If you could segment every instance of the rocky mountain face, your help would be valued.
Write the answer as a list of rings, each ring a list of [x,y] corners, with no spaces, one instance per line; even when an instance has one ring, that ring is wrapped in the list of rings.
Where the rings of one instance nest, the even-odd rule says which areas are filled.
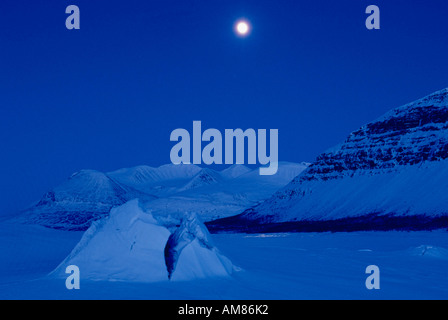
[[[403,165],[414,165],[427,161],[438,161],[448,158],[448,88],[417,101],[393,110],[377,120],[368,124],[353,132],[344,143],[320,155],[301,179],[331,179],[360,170],[374,171],[380,169],[390,169]]]
[[[327,231],[409,229],[430,229],[448,226],[448,89],[444,89],[414,102],[392,110],[383,116],[351,133],[345,141],[321,154],[312,165],[289,184],[264,202],[237,216],[209,223],[209,228],[216,231],[227,229],[253,231]]]

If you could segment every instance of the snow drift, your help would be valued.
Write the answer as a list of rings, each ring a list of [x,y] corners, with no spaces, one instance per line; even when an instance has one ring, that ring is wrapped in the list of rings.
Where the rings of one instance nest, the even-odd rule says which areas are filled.
[[[195,215],[186,215],[180,226],[171,233],[169,229],[158,222],[151,213],[143,211],[137,198],[119,207],[112,209],[109,216],[94,222],[70,254],[50,275],[54,277],[67,277],[65,271],[67,266],[74,265],[79,267],[82,279],[97,280],[120,281],[152,282],[172,280],[185,280],[230,275],[234,269],[232,263],[218,251],[211,242],[205,226],[199,221]]]

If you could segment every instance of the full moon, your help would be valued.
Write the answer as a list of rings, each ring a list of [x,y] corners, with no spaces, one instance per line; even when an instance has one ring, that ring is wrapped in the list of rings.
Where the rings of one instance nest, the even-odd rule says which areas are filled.
[[[249,34],[251,28],[249,23],[247,21],[243,20],[240,20],[236,22],[235,26],[235,30],[238,35],[243,37]]]
[[[248,27],[247,23],[243,22],[239,22],[237,26],[237,29],[240,34],[245,34],[247,33],[249,28]]]

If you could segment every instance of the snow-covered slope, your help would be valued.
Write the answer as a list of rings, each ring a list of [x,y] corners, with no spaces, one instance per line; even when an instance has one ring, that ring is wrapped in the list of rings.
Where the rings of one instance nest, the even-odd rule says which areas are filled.
[[[108,176],[124,185],[130,186],[137,190],[157,196],[166,196],[178,191],[179,186],[186,184],[191,179],[201,171],[201,168],[195,165],[189,164],[181,164],[177,165],[171,164],[167,164],[156,168],[145,166],[137,166],[137,167],[121,169],[116,171],[107,173]]]
[[[186,216],[180,226],[173,234],[165,227],[157,222],[151,213],[143,211],[139,205],[139,201],[136,199],[112,210],[109,216],[94,222],[70,254],[50,275],[54,277],[67,278],[66,269],[68,265],[76,265],[82,273],[82,278],[92,280],[155,282],[173,280],[188,280],[229,275],[235,269],[230,261],[221,255],[211,242],[206,227],[194,216]]]
[[[213,229],[239,228],[271,230],[316,230],[391,229],[429,229],[448,226],[448,89],[444,89],[419,100],[393,110],[376,120],[353,132],[344,142],[318,156],[316,162],[285,187],[261,204],[236,217],[222,220],[209,225]]]
[[[157,168],[146,166],[122,169],[112,172],[106,173],[90,170],[83,170],[73,175],[63,184],[47,192],[37,204],[26,210],[16,220],[28,223],[38,224],[48,227],[67,230],[86,230],[92,222],[108,214],[111,208],[118,206],[131,199],[138,198],[144,203],[146,208],[166,218],[166,222],[180,217],[187,213],[197,213],[203,221],[207,221],[237,214],[267,198],[290,181],[298,174],[306,168],[308,164],[280,163],[278,173],[273,176],[259,176],[258,169],[252,170],[242,165],[235,165],[220,172],[207,168],[201,168],[195,165],[176,165],[170,164],[161,166]]]
[[[252,170],[243,165],[239,164],[235,164],[221,171],[221,177],[229,179],[236,178],[251,171]]]

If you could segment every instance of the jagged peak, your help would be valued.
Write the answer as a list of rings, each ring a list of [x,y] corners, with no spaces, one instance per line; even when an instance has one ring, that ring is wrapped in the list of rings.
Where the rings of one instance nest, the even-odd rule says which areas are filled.
[[[196,188],[208,185],[211,185],[220,182],[222,178],[219,172],[213,170],[208,168],[203,168],[180,190],[187,190]]]

